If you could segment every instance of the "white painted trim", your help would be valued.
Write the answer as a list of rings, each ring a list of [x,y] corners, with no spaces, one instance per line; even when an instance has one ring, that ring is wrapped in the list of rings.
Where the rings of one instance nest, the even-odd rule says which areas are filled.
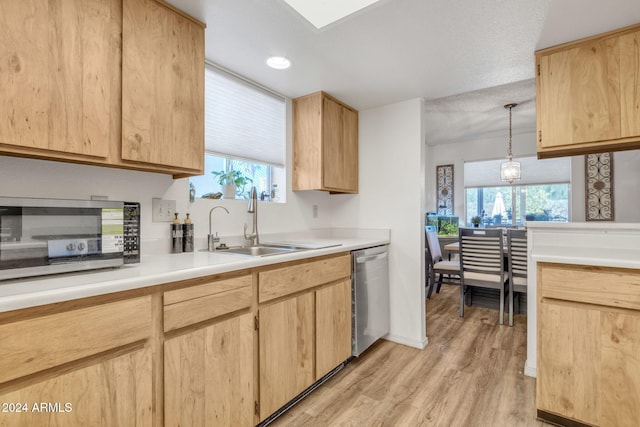
[[[396,343],[412,347],[417,348],[421,350],[425,348],[428,343],[428,337],[424,337],[423,341],[418,341],[410,339],[409,338],[392,334],[387,334],[383,339]]]
[[[537,370],[535,364],[530,366],[528,358],[525,364],[524,371],[524,375],[536,378],[537,376]]]

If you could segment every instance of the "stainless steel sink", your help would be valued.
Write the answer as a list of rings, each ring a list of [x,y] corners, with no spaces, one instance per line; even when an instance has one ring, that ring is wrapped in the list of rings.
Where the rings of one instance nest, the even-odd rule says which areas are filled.
[[[220,250],[216,251],[217,253],[234,255],[247,256],[265,256],[289,253],[299,251],[303,249],[293,247],[275,246],[271,246],[261,245],[259,246],[237,247],[232,247],[228,249],[224,250]]]

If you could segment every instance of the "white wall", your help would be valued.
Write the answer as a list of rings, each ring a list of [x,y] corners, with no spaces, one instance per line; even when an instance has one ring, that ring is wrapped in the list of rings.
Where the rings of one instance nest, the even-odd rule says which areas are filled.
[[[627,151],[615,152],[613,165],[614,175],[614,210],[615,222],[627,223],[640,222],[640,192],[638,188],[640,181],[640,149]],[[574,156],[572,160],[572,221],[585,221],[585,179],[584,156]]]
[[[155,223],[151,221],[151,198],[162,198],[176,200],[176,209],[181,219],[189,212],[195,226],[196,244],[204,249],[208,228],[209,209],[217,205],[225,206],[230,212],[230,216],[217,209],[213,215],[214,228],[224,241],[225,237],[242,235],[244,222],[251,225],[251,216],[246,213],[247,202],[242,200],[211,200],[197,199],[192,205],[188,197],[188,179],[173,180],[170,175],[49,161],[0,156],[0,196],[89,199],[93,195],[106,195],[111,200],[139,201],[142,205],[142,218],[141,231],[143,242],[142,253],[170,252],[169,223]],[[291,192],[291,156],[287,155],[287,204],[259,202],[259,233],[305,230],[311,228],[331,227],[330,195],[323,192]],[[291,153],[291,131],[289,126],[287,134],[287,153]],[[159,245],[145,245],[144,240],[163,239]],[[318,205],[318,219],[313,218],[312,205]],[[291,105],[288,101],[287,115],[291,118]],[[205,175],[211,175],[209,171],[205,171]]]
[[[424,236],[423,227],[424,185],[424,166],[423,103],[420,98],[359,112],[359,194],[334,196],[331,203],[333,210],[333,227],[391,228],[390,264],[391,316],[391,332],[388,338],[394,341],[421,348],[426,344],[424,301]]]

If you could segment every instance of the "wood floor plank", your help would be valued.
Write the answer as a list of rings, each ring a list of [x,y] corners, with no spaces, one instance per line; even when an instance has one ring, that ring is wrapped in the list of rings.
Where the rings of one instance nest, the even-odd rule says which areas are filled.
[[[547,426],[535,418],[535,379],[524,376],[523,371],[526,355],[526,316],[517,315],[514,328],[498,324],[498,314],[495,310],[473,307],[466,308],[464,318],[458,318],[459,287],[453,285],[443,285],[442,291],[427,301],[427,332],[429,344],[424,351],[382,340],[373,346],[362,356],[356,359],[321,387],[270,425],[275,427],[292,426],[393,426],[532,427]]]

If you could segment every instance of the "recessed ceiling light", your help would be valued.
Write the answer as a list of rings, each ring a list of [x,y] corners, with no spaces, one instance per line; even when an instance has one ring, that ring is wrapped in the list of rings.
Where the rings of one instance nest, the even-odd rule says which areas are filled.
[[[269,67],[280,70],[289,68],[291,66],[291,62],[288,58],[278,56],[275,56],[267,58],[266,62]]]

